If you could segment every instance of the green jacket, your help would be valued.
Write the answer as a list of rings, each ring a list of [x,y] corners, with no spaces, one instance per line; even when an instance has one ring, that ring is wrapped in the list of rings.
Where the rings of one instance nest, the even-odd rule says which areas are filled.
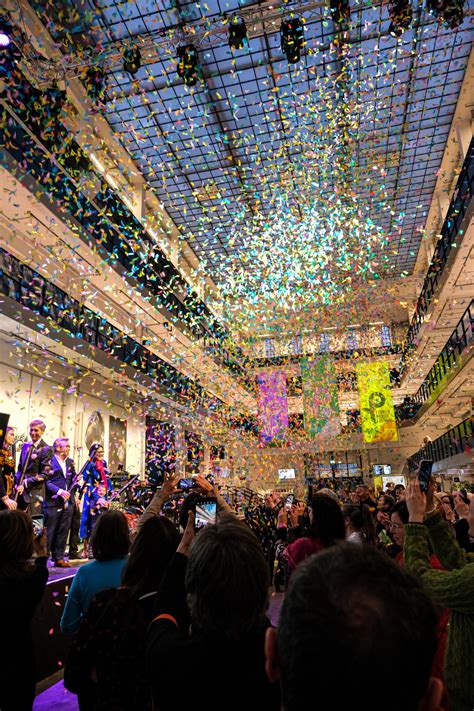
[[[474,555],[461,549],[440,513],[437,512],[425,518],[425,525],[407,523],[404,550],[404,558],[406,566],[421,577],[436,603],[451,610],[445,659],[445,680],[448,691],[451,711],[472,711],[474,707]],[[445,570],[438,570],[431,568],[429,560],[428,537],[434,551]]]

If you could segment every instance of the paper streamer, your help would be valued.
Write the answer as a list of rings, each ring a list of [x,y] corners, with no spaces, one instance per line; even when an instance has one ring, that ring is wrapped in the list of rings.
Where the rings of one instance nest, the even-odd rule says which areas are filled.
[[[319,434],[337,435],[341,428],[341,424],[339,416],[339,406],[337,380],[333,361],[329,355],[323,355],[313,360],[303,360],[301,364],[302,385],[303,389],[304,420],[306,433],[310,437],[314,437]]]
[[[361,422],[364,440],[366,442],[393,441],[398,439],[392,393],[390,387],[390,376],[388,363],[380,361],[369,363],[361,363],[356,366],[357,379],[360,401]]]
[[[284,371],[280,370],[275,370],[271,371],[264,371],[258,374],[256,379],[258,387],[258,403],[259,437],[261,446],[276,441],[281,441],[285,439],[288,431],[288,408],[286,382],[286,375]]]

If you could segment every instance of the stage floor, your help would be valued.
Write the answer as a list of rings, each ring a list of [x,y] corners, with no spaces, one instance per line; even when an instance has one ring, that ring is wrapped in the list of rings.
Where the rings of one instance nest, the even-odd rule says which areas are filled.
[[[65,578],[73,578],[77,571],[80,567],[88,562],[88,559],[83,561],[75,561],[71,564],[71,568],[65,568],[55,567],[51,560],[48,563],[48,569],[49,573],[48,584],[56,582],[57,580],[61,580]]]

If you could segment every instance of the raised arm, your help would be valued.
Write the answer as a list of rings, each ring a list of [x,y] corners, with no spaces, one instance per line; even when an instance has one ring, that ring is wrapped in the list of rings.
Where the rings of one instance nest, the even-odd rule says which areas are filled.
[[[161,489],[157,490],[148,506],[138,521],[137,528],[140,529],[147,520],[160,515],[163,505],[176,490],[180,476],[177,476],[172,479],[165,480]]]

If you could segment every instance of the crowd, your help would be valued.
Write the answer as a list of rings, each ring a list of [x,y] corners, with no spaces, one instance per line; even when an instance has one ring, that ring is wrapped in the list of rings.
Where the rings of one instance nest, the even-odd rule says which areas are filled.
[[[329,487],[315,492],[307,503],[270,494],[262,504],[248,507],[241,521],[208,478],[196,476],[193,490],[183,497],[176,478],[165,481],[140,518],[135,535],[131,535],[126,518],[120,510],[103,510],[87,531],[93,560],[81,566],[74,578],[63,613],[61,628],[72,640],[63,680],[67,689],[77,695],[81,711],[186,708],[196,704],[210,709],[241,708],[247,702],[264,708],[298,711],[313,705],[344,709],[356,703],[369,710],[383,708],[411,711],[472,711],[474,704],[474,498],[437,492],[433,481],[424,494],[415,477],[406,487],[391,488],[376,499],[365,484],[341,498]],[[10,644],[5,665],[0,667],[0,710],[20,711],[32,709],[35,675],[30,623],[48,580],[49,531],[35,537],[32,517],[18,507],[8,506],[0,514],[0,605],[8,612],[1,631]],[[195,518],[202,498],[216,503],[217,521],[198,529]],[[276,628],[267,615],[272,581],[285,595]],[[179,522],[167,515],[167,503],[179,494],[182,499]],[[104,496],[106,466],[96,465],[98,495]],[[61,455],[67,445],[55,443],[54,451]],[[95,509],[91,488],[89,510]]]

